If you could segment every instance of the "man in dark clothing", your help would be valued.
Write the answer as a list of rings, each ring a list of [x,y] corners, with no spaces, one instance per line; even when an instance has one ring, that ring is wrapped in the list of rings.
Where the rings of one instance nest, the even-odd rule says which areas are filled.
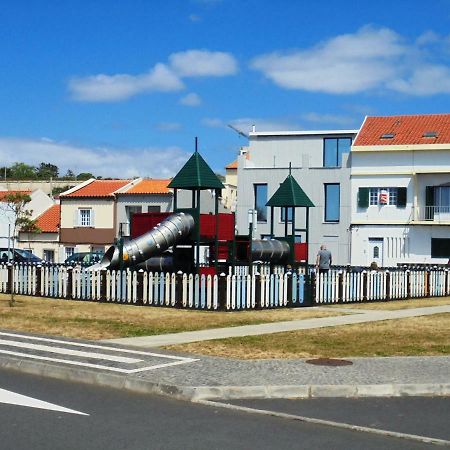
[[[326,249],[326,245],[322,244],[316,258],[316,270],[320,273],[327,273],[329,270],[332,263],[332,255],[330,251]]]

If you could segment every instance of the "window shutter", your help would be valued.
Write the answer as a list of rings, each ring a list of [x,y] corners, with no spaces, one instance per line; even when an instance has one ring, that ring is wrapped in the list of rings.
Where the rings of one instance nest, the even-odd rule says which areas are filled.
[[[369,204],[369,188],[365,187],[360,187],[358,191],[358,207],[361,208],[368,208]]]
[[[91,209],[91,227],[95,227],[95,213],[94,209]]]
[[[401,187],[397,188],[397,206],[400,207],[406,207],[407,199],[407,188],[405,187]]]
[[[73,225],[74,227],[78,227],[80,222],[79,217],[79,211],[78,209],[74,211]]]
[[[425,220],[433,220],[434,214],[434,208],[431,208],[434,206],[435,200],[434,198],[435,188],[434,186],[426,186],[425,199]]]
[[[434,206],[434,186],[426,186],[426,190],[425,201],[426,206]]]

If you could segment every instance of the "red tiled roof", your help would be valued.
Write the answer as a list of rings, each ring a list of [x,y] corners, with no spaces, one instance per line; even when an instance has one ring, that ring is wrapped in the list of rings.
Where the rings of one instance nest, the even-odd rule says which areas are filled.
[[[42,232],[58,232],[59,228],[60,216],[60,205],[58,204],[52,206],[39,216],[36,223],[39,228]]]
[[[8,195],[13,194],[20,194],[29,195],[33,192],[29,190],[11,190],[9,191],[0,191],[0,201],[5,201],[5,197]]]
[[[410,115],[396,116],[374,117],[367,117],[353,145],[355,146],[390,145],[438,144],[445,144],[450,143],[450,114],[432,114],[428,115]],[[436,137],[424,137],[424,133],[432,133],[436,132]],[[392,134],[393,138],[382,138],[383,135],[389,135]]]
[[[237,159],[236,159],[225,167],[225,169],[237,169],[238,167],[238,163]],[[245,153],[245,157],[248,161],[250,159],[250,155],[249,152],[247,152]]]
[[[128,184],[132,180],[95,180],[83,187],[71,193],[67,194],[61,194],[61,198],[96,197],[112,197],[114,192]]]
[[[126,191],[120,194],[167,194],[171,192],[167,186],[171,180],[169,179],[144,179]]]

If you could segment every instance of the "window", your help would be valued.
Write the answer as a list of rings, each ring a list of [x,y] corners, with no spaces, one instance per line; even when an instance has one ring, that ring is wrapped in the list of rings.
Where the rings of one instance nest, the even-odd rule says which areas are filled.
[[[445,213],[449,213],[450,211],[450,186],[441,186],[435,188],[435,193],[434,193],[436,208],[437,206],[437,211],[435,212]]]
[[[324,222],[339,222],[340,218],[340,184],[324,184],[325,198],[325,207]]]
[[[394,188],[390,187],[391,188],[370,188],[369,193],[369,205],[373,206],[378,205],[392,205],[397,206],[398,202],[398,188]]]
[[[79,218],[78,225],[84,227],[88,227],[92,226],[92,210],[90,209],[79,209]]]
[[[53,263],[54,261],[54,250],[43,250],[43,258],[45,261]]]
[[[293,208],[289,207],[287,209],[287,216],[288,222],[292,223],[293,212]],[[285,207],[281,208],[281,213],[280,218],[281,222],[285,222]]]
[[[352,141],[351,138],[324,138],[324,144],[323,167],[341,167],[342,163],[342,155],[345,153],[349,153]]]
[[[74,254],[75,250],[75,248],[73,247],[65,247],[65,257],[66,259]]]
[[[431,241],[431,257],[434,258],[450,258],[450,239],[448,238],[432,238]]]
[[[127,219],[127,220],[130,224],[133,214],[140,213],[142,212],[142,206],[132,205],[126,205],[125,207]]]
[[[267,201],[267,184],[254,184],[254,191],[255,199],[254,208],[257,212],[257,222],[267,222],[267,209],[266,205]]]

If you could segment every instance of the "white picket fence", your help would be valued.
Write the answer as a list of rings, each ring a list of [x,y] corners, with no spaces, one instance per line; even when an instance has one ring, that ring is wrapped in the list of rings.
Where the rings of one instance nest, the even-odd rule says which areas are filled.
[[[410,298],[417,298],[429,296],[433,297],[450,295],[450,278],[448,269],[428,271],[424,270],[412,271],[374,271],[352,272],[334,271],[319,274],[316,280],[315,303],[320,304],[326,304],[342,302],[351,302],[391,300]]]
[[[438,270],[345,272],[340,270],[318,275],[313,287],[305,274],[297,272],[284,272],[278,269],[275,274],[264,271],[250,275],[244,271],[238,274],[204,275],[160,273],[128,271],[102,271],[92,272],[82,268],[69,268],[62,266],[44,266],[40,269],[36,266],[19,264],[12,266],[1,264],[0,269],[0,292],[7,292],[9,285],[9,275],[12,270],[12,283],[13,291],[18,294],[92,301],[103,301],[115,303],[137,304],[207,310],[225,309],[229,311],[260,308],[264,309],[315,304],[324,304],[390,300],[450,295],[450,277],[447,269]],[[314,301],[310,301],[308,288],[315,288]]]

